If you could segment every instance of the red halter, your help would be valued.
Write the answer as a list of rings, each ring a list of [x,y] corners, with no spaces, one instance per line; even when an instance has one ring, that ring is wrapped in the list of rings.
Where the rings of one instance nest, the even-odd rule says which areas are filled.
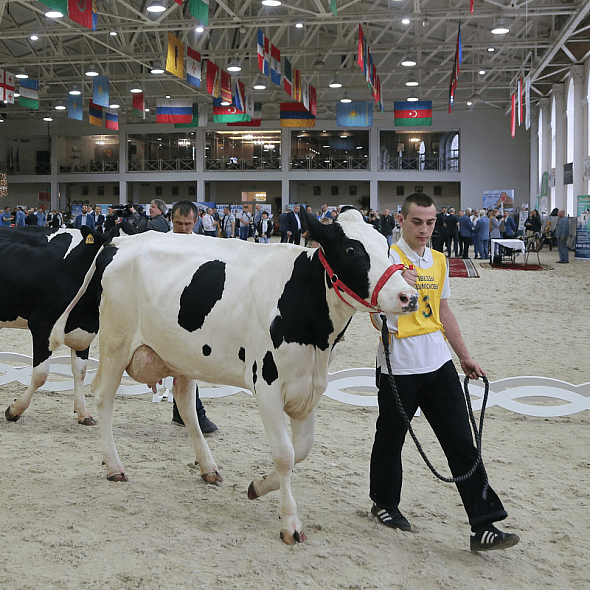
[[[334,288],[335,292],[340,299],[349,306],[354,308],[355,307],[344,299],[340,291],[343,291],[355,300],[375,312],[383,311],[376,306],[379,293],[391,276],[397,271],[406,269],[405,265],[399,264],[389,266],[379,280],[372,294],[370,304],[360,297],[344,284],[333,271],[327,261],[321,247],[318,250],[319,258]]]

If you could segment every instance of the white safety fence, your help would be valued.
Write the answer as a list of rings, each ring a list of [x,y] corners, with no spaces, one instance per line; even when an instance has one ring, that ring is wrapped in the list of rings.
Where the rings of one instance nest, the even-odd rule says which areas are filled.
[[[575,385],[555,379],[531,376],[522,376],[503,379],[491,383],[487,408],[497,406],[522,415],[541,417],[556,417],[572,415],[590,409],[590,383]],[[371,368],[354,368],[330,374],[325,396],[348,405],[371,407],[377,407],[377,389],[375,385],[375,370]],[[0,386],[16,382],[28,387],[32,371],[32,358],[27,355],[5,352],[0,352]],[[73,381],[70,364],[70,356],[52,357],[49,380],[39,389],[45,391],[58,392],[73,390]],[[167,377],[154,393],[146,384],[121,385],[117,393],[121,395],[138,395],[152,393],[152,402],[159,402],[165,399],[172,401],[173,378]],[[229,386],[199,387],[200,398],[221,398],[241,392],[251,394],[250,390]],[[480,410],[484,393],[484,384],[480,381],[470,381],[469,386],[473,409]],[[91,382],[98,366],[98,360],[89,358],[85,386]],[[51,374],[61,376],[63,380],[52,380]]]

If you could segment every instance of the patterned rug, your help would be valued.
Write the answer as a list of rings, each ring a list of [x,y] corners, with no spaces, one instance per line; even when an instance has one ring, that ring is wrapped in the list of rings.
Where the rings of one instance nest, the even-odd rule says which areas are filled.
[[[449,269],[449,277],[475,278],[479,278],[479,275],[472,260],[459,258],[447,258],[447,265]]]
[[[522,263],[508,264],[501,264],[480,263],[482,268],[490,269],[513,270],[536,271],[554,270],[554,267],[546,264],[528,264],[526,265]]]

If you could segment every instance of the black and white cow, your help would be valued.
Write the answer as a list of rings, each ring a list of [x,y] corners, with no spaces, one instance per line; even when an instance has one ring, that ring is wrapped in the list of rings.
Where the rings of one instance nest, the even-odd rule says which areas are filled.
[[[386,239],[365,222],[358,211],[351,209],[342,213],[334,224],[324,226],[312,216],[301,215],[309,236],[322,246],[317,251],[289,244],[260,245],[237,240],[225,240],[196,235],[150,234],[116,239],[97,258],[96,272],[85,280],[96,282],[90,289],[100,294],[100,362],[92,387],[96,400],[108,480],[127,481],[112,433],[112,412],[115,395],[124,371],[139,382],[152,383],[171,375],[177,378],[173,393],[192,440],[203,480],[212,483],[223,481],[200,429],[195,410],[195,378],[246,388],[254,392],[272,450],[274,468],[266,477],[251,483],[248,493],[250,500],[280,489],[281,538],[288,544],[306,540],[290,486],[292,467],[307,456],[313,443],[315,407],[326,388],[330,353],[356,311],[382,311],[399,314],[416,310],[418,296],[390,263]],[[50,346],[53,350],[62,342],[64,332],[75,328],[76,301],[88,295],[85,285],[52,331]],[[291,419],[292,441],[288,434],[283,413]]]
[[[6,409],[5,416],[8,421],[17,421],[28,407],[35,391],[45,383],[49,372],[51,352],[48,347],[49,336],[53,326],[80,288],[89,269],[100,248],[111,237],[92,230],[56,229],[32,226],[24,228],[0,228],[0,328],[29,328],[33,339],[33,369],[30,384],[24,394]],[[96,424],[87,410],[83,389],[88,356],[88,344],[77,351],[72,348],[72,372],[74,380],[74,407],[79,424],[88,425]],[[65,338],[65,344],[70,345],[70,338]],[[97,334],[97,323],[92,338]]]

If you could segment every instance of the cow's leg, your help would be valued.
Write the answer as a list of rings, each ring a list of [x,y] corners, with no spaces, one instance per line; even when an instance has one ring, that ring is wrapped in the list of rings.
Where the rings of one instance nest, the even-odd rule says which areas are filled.
[[[200,467],[201,476],[204,481],[208,483],[218,483],[223,481],[212,455],[199,426],[196,410],[196,381],[182,377],[178,377],[173,387],[173,395],[179,411],[192,440],[196,457],[196,462]]]
[[[96,421],[91,416],[86,406],[84,391],[84,382],[86,374],[89,350],[88,348],[82,351],[76,351],[71,348],[71,365],[74,384],[74,410],[78,417],[78,423],[84,425],[95,425]]]
[[[5,414],[6,419],[13,422],[17,421],[29,406],[32,399],[33,395],[38,388],[45,384],[50,368],[50,358],[48,358],[37,364],[33,361],[34,365],[32,371],[30,383],[24,394],[6,409]]]
[[[304,420],[298,420],[291,418],[292,441],[295,455],[294,462],[296,464],[302,461],[308,456],[313,444],[314,439],[315,421],[315,408],[310,415]],[[271,472],[260,479],[251,483],[248,492],[249,499],[255,499],[268,493],[279,489],[280,485],[278,472],[274,468]]]
[[[125,363],[121,364],[121,358],[125,358],[125,353],[122,346],[112,352],[107,350],[101,341],[100,352],[100,363],[95,378],[90,386],[95,396],[102,442],[103,460],[107,470],[107,479],[114,481],[128,481],[114,441],[112,426],[112,420],[114,401],[125,367]]]
[[[275,477],[278,478],[280,497],[281,539],[287,544],[291,545],[306,539],[301,522],[298,517],[296,503],[291,492],[291,475],[295,460],[295,450],[287,430],[283,414],[282,397],[279,390],[269,390],[263,393],[257,387],[258,403],[263,424],[271,446],[274,465],[274,469],[271,473],[271,487]],[[249,489],[248,496],[252,498],[251,489]]]

